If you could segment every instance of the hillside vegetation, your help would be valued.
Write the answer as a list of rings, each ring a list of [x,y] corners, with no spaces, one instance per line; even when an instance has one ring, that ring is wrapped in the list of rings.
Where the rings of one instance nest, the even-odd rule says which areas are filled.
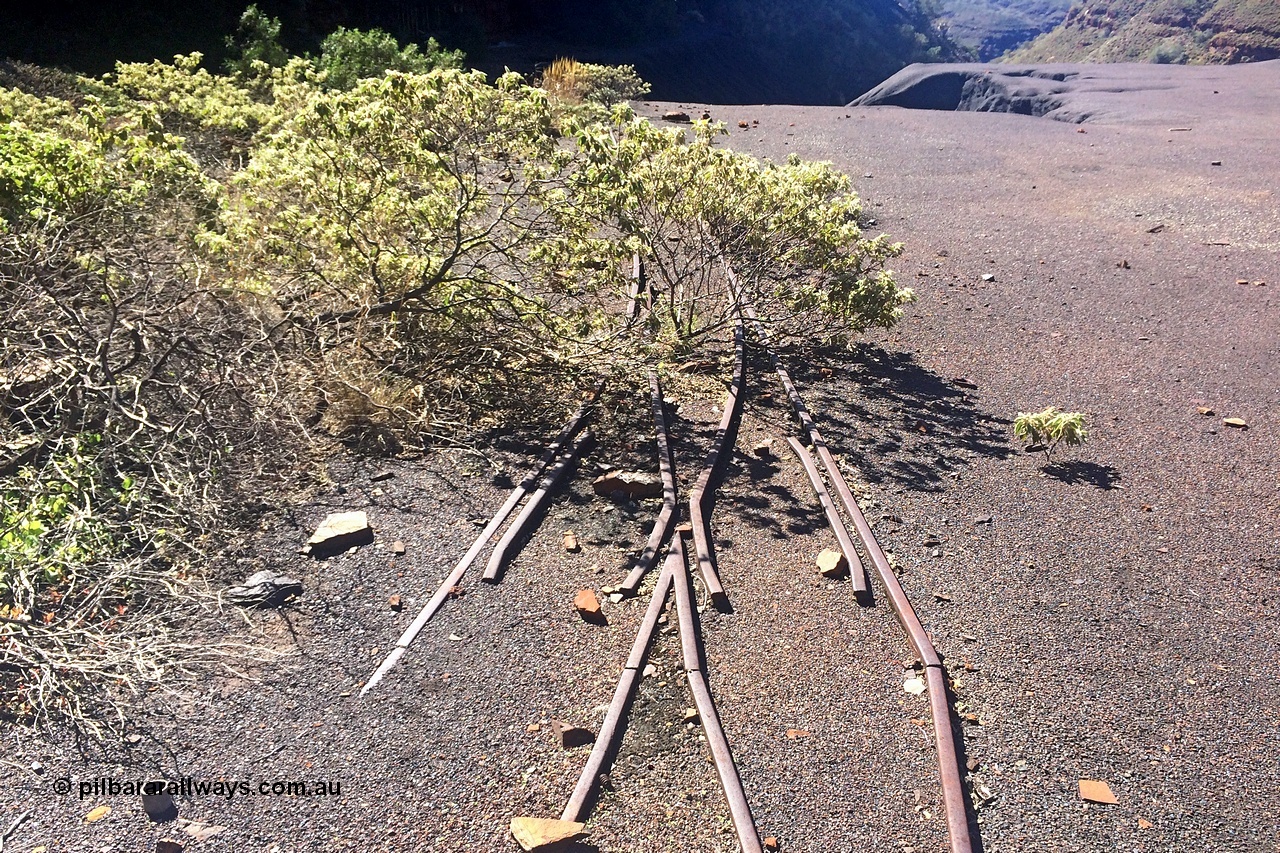
[[[988,61],[1052,29],[1062,22],[1075,0],[941,0],[941,21],[946,25],[948,34],[961,45],[974,51],[980,60]]]
[[[507,68],[533,74],[560,55],[599,63],[633,65],[653,86],[654,98],[712,103],[844,103],[910,63],[965,58],[936,25],[932,0],[798,0],[780,4],[763,0],[682,0],[678,3],[641,0],[489,0],[481,4],[430,0],[303,3],[261,0],[264,11],[281,19],[280,42],[293,53],[317,53],[324,38],[337,27],[380,28],[403,41],[426,44],[430,36],[466,52],[472,64],[496,77]],[[61,0],[55,4],[23,4],[11,10],[0,32],[0,57],[94,74],[110,71],[116,60],[143,61],[199,51],[216,67],[228,56],[223,36],[234,27],[245,0],[211,0],[198,6],[174,1],[115,3]]]
[[[1101,0],[1073,8],[1060,26],[1006,57],[1011,62],[1145,62],[1168,63],[1232,63],[1280,58],[1280,4],[1272,0]]]
[[[205,566],[232,529],[341,442],[363,453],[394,453],[407,446],[461,440],[520,419],[552,419],[602,376],[621,392],[646,382],[646,365],[690,356],[734,322],[721,265],[733,263],[748,294],[778,335],[830,342],[894,322],[910,296],[884,267],[898,247],[859,231],[860,205],[847,177],[818,162],[766,163],[721,147],[722,128],[697,121],[690,131],[652,126],[615,99],[643,90],[631,69],[561,66],[559,98],[511,73],[494,80],[456,68],[453,53],[400,47],[387,33],[336,32],[318,58],[289,57],[274,41],[278,23],[249,10],[236,37],[241,50],[222,74],[205,67],[197,53],[166,62],[122,63],[104,77],[83,78],[12,63],[0,67],[0,634],[0,718],[92,720],[99,698],[117,691],[172,686],[195,653],[182,630],[216,602],[200,592]],[[634,253],[647,261],[654,301],[636,322],[622,313]]]

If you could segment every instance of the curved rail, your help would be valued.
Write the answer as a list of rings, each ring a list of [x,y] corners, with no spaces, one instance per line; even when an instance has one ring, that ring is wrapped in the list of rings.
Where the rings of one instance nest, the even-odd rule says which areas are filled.
[[[501,573],[512,556],[510,552],[513,546],[526,531],[526,527],[545,504],[552,491],[590,440],[590,435],[579,438],[567,452],[563,453],[555,464],[548,472],[521,511],[495,546],[481,579],[485,582],[491,584],[499,582]]]
[[[560,819],[568,821],[583,821],[587,815],[588,807],[596,791],[603,768],[614,756],[622,734],[622,721],[633,699],[658,621],[671,589],[675,571],[670,555],[668,563],[660,574],[645,616],[642,621],[605,717],[584,768]]]
[[[954,738],[950,706],[945,694],[945,678],[940,657],[892,569],[870,526],[852,494],[801,396],[780,360],[769,344],[768,334],[749,303],[742,304],[755,333],[767,352],[800,422],[825,468],[846,512],[851,520],[884,588],[892,609],[907,635],[910,643],[925,667],[940,775],[952,853],[972,853],[973,848],[969,830],[965,795]],[[728,270],[733,287],[738,290],[736,279]]]
[[[743,853],[762,853],[762,847],[750,807],[706,681],[705,667],[698,641],[698,629],[686,559],[681,537],[675,536],[670,549],[679,565],[674,577],[675,596],[686,679],[730,810],[731,817]]]
[[[653,413],[660,471],[663,483],[663,507],[658,516],[644,549],[637,558],[631,571],[619,588],[627,596],[635,595],[646,573],[652,568],[666,538],[677,508],[677,493],[673,460],[664,409],[663,394],[657,373],[651,368],[649,375]]]
[[[708,486],[730,454],[732,447],[726,449],[725,445],[734,423],[741,410],[745,383],[744,332],[743,324],[740,320],[735,329],[735,363],[733,376],[721,421],[701,475],[690,492],[689,510],[695,557],[699,572],[714,605],[722,608],[728,601],[715,568],[708,521]]]
[[[822,507],[848,565],[855,594],[860,602],[868,603],[870,593],[863,565],[854,547],[844,523],[839,514],[808,450],[795,437],[789,437],[788,442],[801,462]]]
[[[559,453],[580,431],[589,419],[592,408],[604,386],[602,379],[546,449],[538,464],[512,491],[499,509],[482,530],[470,547],[398,640],[394,648],[370,677],[360,692],[361,697],[368,693],[397,663],[427,623],[435,614],[489,541]]]

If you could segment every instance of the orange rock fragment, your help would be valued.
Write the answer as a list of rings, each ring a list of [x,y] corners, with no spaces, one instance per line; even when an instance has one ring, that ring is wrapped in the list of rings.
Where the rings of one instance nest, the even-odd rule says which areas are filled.
[[[1093,802],[1108,804],[1116,804],[1118,801],[1107,783],[1099,780],[1079,779],[1079,792],[1082,799]]]
[[[598,624],[605,620],[597,597],[592,589],[582,589],[575,596],[573,603],[575,609],[584,621]]]

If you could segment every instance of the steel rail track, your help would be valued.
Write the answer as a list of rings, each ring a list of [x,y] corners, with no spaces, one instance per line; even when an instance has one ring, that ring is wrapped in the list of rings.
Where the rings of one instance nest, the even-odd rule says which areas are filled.
[[[631,571],[619,588],[627,596],[635,595],[645,575],[653,567],[665,541],[677,510],[677,491],[671,445],[666,424],[663,394],[656,370],[651,369],[649,373],[653,417],[654,421],[660,471],[663,483],[663,507],[658,516],[643,551],[637,558]]]
[[[561,817],[562,821],[584,822],[597,792],[600,778],[621,746],[625,716],[633,700],[660,615],[673,588],[681,643],[681,664],[730,812],[731,818],[743,853],[762,853],[761,840],[708,685],[687,554],[680,534],[672,536],[666,559],[593,747]],[[689,502],[690,514],[698,513],[690,531],[696,544],[700,527],[706,562],[699,558],[699,566],[710,566],[714,586],[703,576],[709,597],[725,596],[712,562],[710,539],[706,534],[706,492],[732,448],[726,447],[735,420],[740,414],[745,373],[744,330],[740,322],[735,331],[735,367],[729,398],[705,466]],[[666,536],[677,509],[674,466],[660,383],[652,371],[650,381],[657,446],[664,482],[664,509],[627,582],[637,588]]]
[[[481,579],[485,583],[494,584],[500,581],[503,570],[513,557],[512,548],[527,534],[530,523],[544,507],[553,490],[591,440],[590,436],[581,436],[567,451],[563,452],[541,481],[537,490],[531,494],[525,505],[496,544]]]
[[[736,277],[726,263],[725,268],[733,289],[754,333],[767,353],[800,423],[816,452],[880,580],[890,604],[917,656],[924,665],[950,843],[952,853],[972,853],[973,847],[969,829],[966,797],[957,753],[950,705],[946,693],[946,678],[942,661],[886,557],[792,379],[770,344],[768,332],[757,316],[753,306],[743,298]]]
[[[726,450],[724,446],[740,414],[744,395],[746,371],[744,352],[744,328],[740,319],[735,328],[735,358],[733,376],[723,414],[701,475],[689,494],[689,513],[696,564],[712,602],[718,608],[723,608],[728,602],[715,565],[709,522],[713,492],[707,492],[711,481],[717,476],[732,451],[731,447]]]
[[[397,641],[392,650],[366,682],[360,693],[361,698],[375,687],[403,656],[426,624],[436,613],[487,544],[548,467],[585,426],[605,384],[602,379],[545,450],[536,467],[511,491],[506,500],[481,531],[470,547]]]
[[[865,570],[846,528],[808,450],[795,437],[789,437],[788,442],[801,463],[817,496],[848,565],[852,584],[857,598],[862,604],[870,603],[870,591],[867,581]]]

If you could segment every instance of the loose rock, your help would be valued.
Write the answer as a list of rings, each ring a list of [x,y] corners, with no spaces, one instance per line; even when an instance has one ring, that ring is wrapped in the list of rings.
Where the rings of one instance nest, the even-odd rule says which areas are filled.
[[[182,844],[174,840],[168,839],[161,839],[156,841],[155,849],[155,853],[183,853],[184,848]]]
[[[589,589],[582,589],[575,596],[573,604],[575,609],[583,620],[595,624],[604,624],[605,620],[598,600],[593,590]]]
[[[518,816],[512,818],[510,828],[511,833],[522,849],[529,852],[540,851],[561,843],[581,837],[585,829],[585,823],[551,819]]]
[[[751,449],[751,454],[760,459],[771,459],[775,457],[774,448],[774,438],[768,438],[757,443]]]
[[[575,533],[571,531],[566,531],[563,535],[563,547],[566,552],[573,553],[578,553],[581,549],[580,543]]]
[[[691,121],[690,117],[687,112],[679,111],[670,111],[662,114],[662,118],[664,121],[673,122],[680,122],[687,123]]]
[[[819,573],[825,578],[833,578],[842,576],[848,572],[848,563],[845,557],[841,552],[828,549],[823,551],[817,556],[816,561]]]
[[[320,560],[354,547],[368,544],[373,541],[374,535],[365,512],[360,511],[329,514],[304,546],[304,552]]]
[[[396,556],[403,556],[406,552],[406,545],[401,541],[397,540],[392,544],[391,549],[392,554]]]
[[[644,472],[628,472],[612,471],[593,480],[593,489],[597,495],[611,497],[618,492],[630,499],[661,497],[663,493],[663,485],[660,475]]]
[[[1226,426],[1238,429],[1248,430],[1249,426],[1248,423],[1242,419],[1233,417],[1223,418],[1222,423]]]
[[[205,841],[216,836],[221,834],[226,831],[227,826],[207,824],[195,821],[190,821],[182,825],[183,832],[198,841]]]
[[[1099,780],[1079,779],[1079,790],[1081,798],[1088,801],[1107,804],[1115,804],[1119,802],[1107,783]]]
[[[274,607],[281,605],[290,599],[301,595],[303,590],[301,582],[291,577],[279,574],[270,570],[263,570],[248,577],[242,585],[232,587],[227,590],[226,597],[230,603],[247,607],[251,606]]]
[[[388,605],[392,611],[398,612],[402,610],[403,606],[402,596],[393,593],[388,600]]]
[[[150,821],[159,823],[175,820],[178,816],[178,810],[173,796],[167,793],[143,794],[141,798],[144,810]]]
[[[552,728],[561,747],[567,749],[594,743],[595,736],[591,731],[559,720],[552,720]]]

